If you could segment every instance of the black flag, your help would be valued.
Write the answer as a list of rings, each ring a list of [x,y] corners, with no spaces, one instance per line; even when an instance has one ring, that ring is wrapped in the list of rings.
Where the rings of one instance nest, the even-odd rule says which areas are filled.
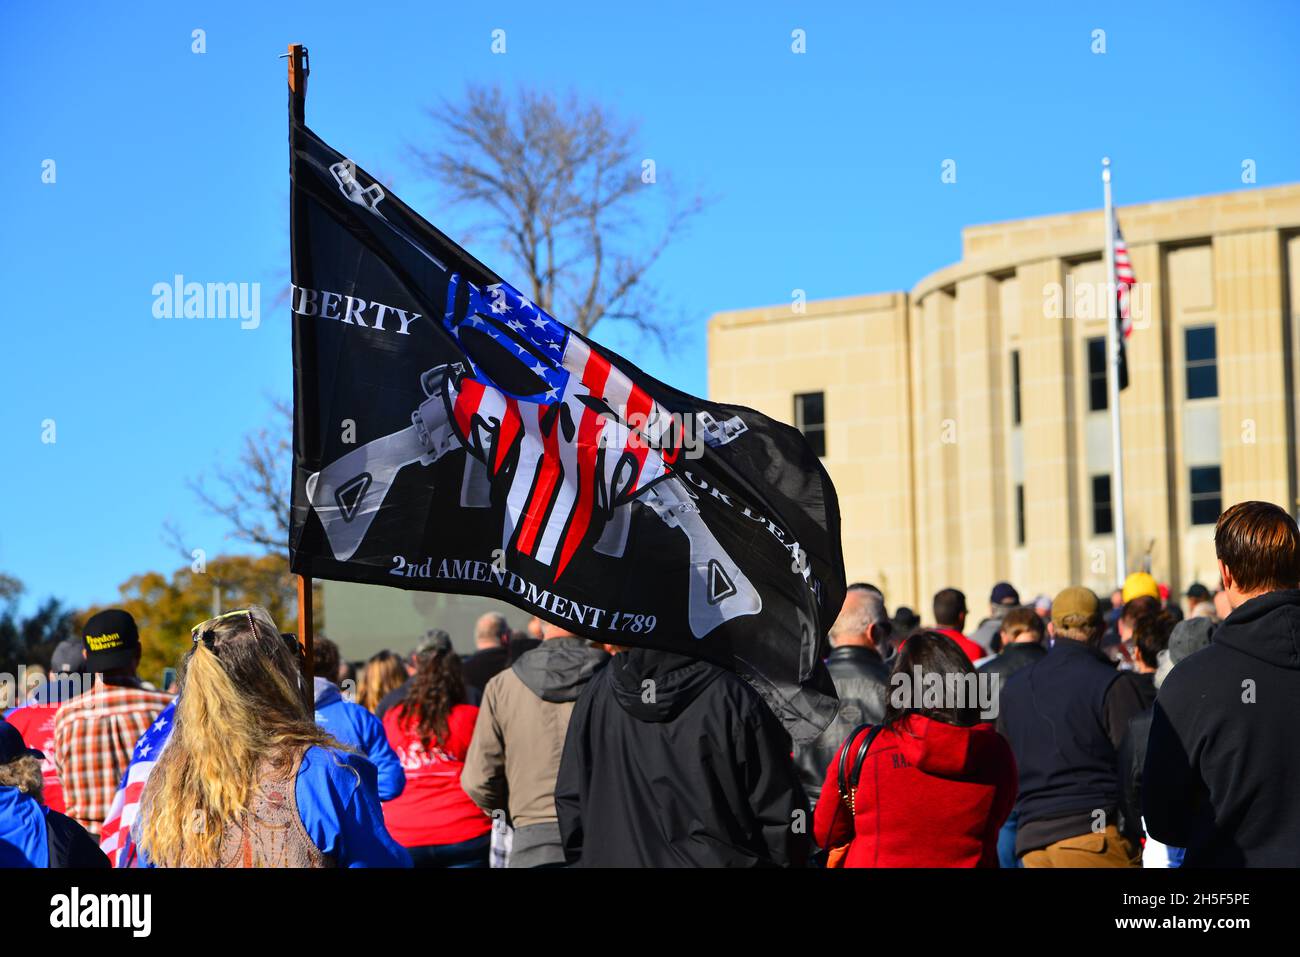
[[[836,494],[825,470],[799,432],[748,409],[707,402],[674,390],[559,322],[511,287],[291,116],[292,288],[295,428],[290,550],[293,572],[319,578],[493,597],[601,643],[659,647],[714,661],[739,673],[761,693],[797,740],[817,734],[835,714],[834,690],[821,658],[823,638],[846,591]]]

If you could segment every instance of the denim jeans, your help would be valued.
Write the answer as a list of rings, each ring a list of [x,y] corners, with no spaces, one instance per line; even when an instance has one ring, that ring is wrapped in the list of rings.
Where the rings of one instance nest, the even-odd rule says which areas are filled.
[[[467,841],[443,845],[431,845],[407,848],[415,867],[442,868],[469,868],[488,867],[489,859],[490,833]]]
[[[997,849],[1000,866],[1004,868],[1016,868],[1024,866],[1015,855],[1015,846],[1018,827],[1018,813],[1014,808],[1000,830],[997,845]]]

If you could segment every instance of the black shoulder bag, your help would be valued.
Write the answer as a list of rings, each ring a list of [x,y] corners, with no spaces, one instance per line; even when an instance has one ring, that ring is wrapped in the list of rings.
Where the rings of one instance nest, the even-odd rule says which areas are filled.
[[[856,814],[855,801],[857,789],[863,763],[871,745],[882,728],[881,725],[862,724],[855,728],[846,741],[839,758],[837,774],[840,798],[849,808],[851,816]],[[868,730],[857,750],[851,764],[846,761],[852,742],[864,729]]]

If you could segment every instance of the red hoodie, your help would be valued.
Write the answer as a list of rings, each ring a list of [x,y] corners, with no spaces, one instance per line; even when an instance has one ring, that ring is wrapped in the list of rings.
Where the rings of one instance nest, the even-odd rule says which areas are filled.
[[[960,728],[912,713],[878,734],[863,763],[856,797],[856,816],[851,817],[838,792],[839,751],[830,765],[814,816],[814,834],[819,847],[836,847],[850,843],[845,867],[998,867],[997,835],[1013,806],[1017,792],[1017,771],[1010,747],[989,723]],[[848,756],[852,760],[863,737],[858,735]]]
[[[456,704],[448,716],[448,741],[431,741],[428,751],[423,747],[414,715],[408,716],[404,705],[393,707],[385,715],[383,722],[385,733],[405,772],[405,788],[398,797],[383,804],[385,823],[392,838],[405,847],[455,844],[477,838],[489,832],[492,822],[471,800],[461,787],[460,776],[479,710],[476,706]]]

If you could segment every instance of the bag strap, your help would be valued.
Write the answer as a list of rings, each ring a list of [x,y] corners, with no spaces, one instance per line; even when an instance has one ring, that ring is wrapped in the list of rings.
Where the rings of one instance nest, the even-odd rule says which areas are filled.
[[[871,745],[883,726],[867,724],[857,726],[849,736],[841,750],[838,764],[837,775],[841,797],[848,801],[852,790],[856,790],[863,763]],[[852,763],[846,769],[846,759],[853,742],[864,729],[868,732],[863,739]]]

